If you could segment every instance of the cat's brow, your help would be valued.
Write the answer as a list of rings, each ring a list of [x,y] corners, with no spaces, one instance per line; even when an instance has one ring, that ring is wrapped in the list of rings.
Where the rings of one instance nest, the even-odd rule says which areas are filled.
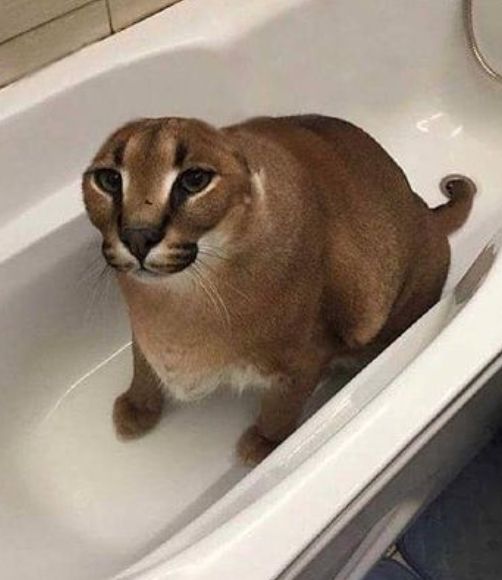
[[[126,141],[123,141],[115,146],[112,152],[112,156],[114,164],[120,168],[123,164],[124,154],[126,145]]]
[[[174,166],[178,168],[181,167],[188,153],[188,149],[186,144],[182,141],[179,141],[176,146],[174,162]]]

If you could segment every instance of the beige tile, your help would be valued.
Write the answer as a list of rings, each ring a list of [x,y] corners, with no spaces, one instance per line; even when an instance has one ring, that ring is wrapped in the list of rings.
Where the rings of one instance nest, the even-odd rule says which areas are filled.
[[[137,21],[179,1],[180,0],[108,0],[109,4],[113,30],[116,31],[124,28]]]
[[[108,35],[110,31],[107,8],[105,0],[97,0],[68,14],[21,35],[4,43],[0,44],[0,86],[4,85],[83,46]]]
[[[0,42],[4,41],[28,30],[36,27],[86,4],[93,0],[0,0]]]

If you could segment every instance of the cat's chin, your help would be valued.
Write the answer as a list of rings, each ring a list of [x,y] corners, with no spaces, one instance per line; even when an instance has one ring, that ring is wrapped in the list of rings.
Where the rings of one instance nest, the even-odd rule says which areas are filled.
[[[132,269],[125,272],[120,272],[121,275],[126,276],[135,280],[148,284],[160,283],[160,282],[165,281],[172,275],[168,273],[159,273],[141,268],[142,269]]]
[[[157,272],[145,269],[136,269],[138,270],[131,271],[130,275],[135,277],[143,281],[152,282],[164,280],[168,278],[172,274]]]

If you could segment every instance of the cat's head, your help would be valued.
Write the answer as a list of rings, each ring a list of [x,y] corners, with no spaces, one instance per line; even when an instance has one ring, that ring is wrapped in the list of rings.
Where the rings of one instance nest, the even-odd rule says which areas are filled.
[[[206,240],[218,240],[216,250],[235,247],[237,237],[244,226],[243,221],[252,203],[252,177],[246,162],[229,135],[199,120],[174,118],[136,120],[119,129],[106,140],[83,176],[84,202],[91,221],[101,232],[103,238],[102,251],[108,263],[119,271],[145,278],[171,275],[187,268],[207,246]]]

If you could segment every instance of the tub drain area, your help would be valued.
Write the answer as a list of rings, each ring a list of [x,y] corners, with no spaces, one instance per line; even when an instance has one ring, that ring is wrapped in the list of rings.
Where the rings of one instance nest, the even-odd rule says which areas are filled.
[[[440,183],[440,188],[442,192],[446,197],[450,198],[455,190],[458,191],[463,191],[459,188],[465,188],[465,191],[477,192],[477,187],[474,181],[470,178],[464,175],[460,174],[449,174],[442,179]]]

